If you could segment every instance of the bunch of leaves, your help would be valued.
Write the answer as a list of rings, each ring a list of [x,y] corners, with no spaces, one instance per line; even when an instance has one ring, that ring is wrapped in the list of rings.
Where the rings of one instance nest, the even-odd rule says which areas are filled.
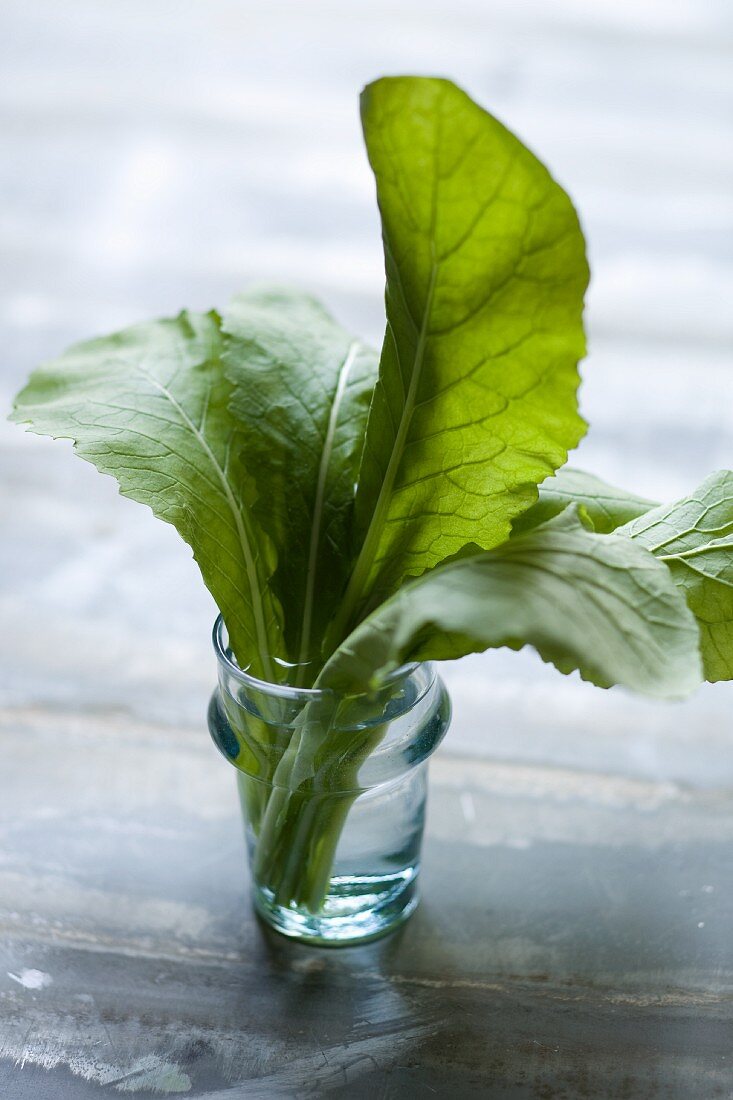
[[[378,80],[362,93],[362,125],[381,215],[386,269],[386,331],[380,356],[342,327],[310,296],[291,290],[256,289],[237,296],[223,313],[184,313],[78,345],[36,371],[17,399],[13,416],[37,433],[73,439],[76,453],[117,479],[122,493],[148,506],[184,537],[223,616],[238,664],[260,678],[360,691],[407,660],[454,658],[491,647],[533,645],[545,660],[603,686],[618,683],[659,696],[685,695],[700,679],[700,651],[709,680],[733,675],[733,474],[714,475],[692,498],[661,508],[576,471],[559,471],[586,429],[577,409],[578,364],[585,352],[582,315],[588,272],[582,231],[570,199],[537,158],[506,128],[448,80],[405,77]]]

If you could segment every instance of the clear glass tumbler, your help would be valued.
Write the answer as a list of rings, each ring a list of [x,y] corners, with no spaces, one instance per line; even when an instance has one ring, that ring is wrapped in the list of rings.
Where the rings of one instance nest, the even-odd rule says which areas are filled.
[[[397,671],[376,691],[359,696],[262,682],[240,670],[228,645],[225,628],[219,618],[213,630],[219,683],[209,706],[209,727],[214,742],[226,758],[235,765],[252,875],[254,906],[265,921],[281,933],[307,942],[336,945],[363,941],[381,935],[405,920],[418,904],[417,880],[426,804],[428,759],[448,729],[451,708],[445,687],[431,664],[412,664]]]

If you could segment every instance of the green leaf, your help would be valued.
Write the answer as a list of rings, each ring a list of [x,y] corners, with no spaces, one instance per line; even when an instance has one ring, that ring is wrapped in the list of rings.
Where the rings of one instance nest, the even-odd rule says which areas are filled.
[[[362,547],[337,627],[352,625],[360,612],[396,590],[406,577],[420,575],[471,541],[487,549],[508,538],[512,519],[537,499],[536,484],[562,465],[586,428],[576,409],[577,363],[585,353],[581,311],[588,272],[581,229],[570,199],[531,152],[500,123],[447,80],[401,77],[382,79],[368,86],[362,96],[362,121],[369,159],[376,178],[385,252],[387,328],[367,430],[357,496],[357,538]]]
[[[733,679],[733,471],[722,470],[709,476],[693,494],[672,504],[657,507],[618,530],[617,535],[625,535],[642,545],[668,566],[675,582],[683,592],[699,624],[705,675],[708,681]]]
[[[238,427],[228,407],[231,391],[220,362],[221,340],[218,315],[184,312],[174,319],[154,321],[72,347],[64,355],[36,370],[16,401],[12,419],[29,424],[34,433],[73,440],[76,453],[119,482],[121,494],[149,506],[156,516],[174,525],[193,551],[205,582],[224,617],[234,651],[242,665],[267,678],[274,679],[270,655],[281,651],[279,610],[266,585],[275,563],[271,547],[250,515],[254,489],[237,456]]]
[[[352,560],[350,549],[355,484],[369,404],[377,373],[377,354],[339,326],[317,301],[296,291],[264,289],[237,296],[223,316],[226,374],[234,389],[229,408],[243,427],[242,454],[246,468],[256,472],[259,492],[254,508],[262,527],[269,533],[277,552],[278,568],[272,582],[286,614],[285,627],[289,653],[293,661],[304,662],[318,655],[321,638],[342,595]]]
[[[521,533],[540,525],[561,512],[570,504],[578,504],[591,521],[594,529],[600,533],[608,533],[655,507],[656,503],[605,483],[600,479],[579,469],[566,466],[540,485],[538,502],[514,520],[512,532]]]
[[[592,533],[582,526],[574,507],[550,522],[491,551],[455,560],[408,584],[360,624],[327,663],[319,683],[345,691],[379,679],[408,660],[450,659],[501,645],[517,649],[529,644],[564,674],[577,669],[583,678],[603,687],[618,683],[647,694],[662,697],[683,697],[699,683],[700,669],[697,625],[668,572],[652,555],[629,540]]]

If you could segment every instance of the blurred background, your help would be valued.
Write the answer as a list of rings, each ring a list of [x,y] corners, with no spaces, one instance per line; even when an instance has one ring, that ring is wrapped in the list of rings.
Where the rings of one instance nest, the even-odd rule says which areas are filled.
[[[0,406],[4,411],[31,368],[73,341],[150,317],[218,305],[253,279],[300,284],[318,293],[345,324],[377,343],[381,342],[383,270],[374,188],[361,143],[356,99],[363,83],[383,73],[412,72],[450,76],[499,117],[536,151],[574,197],[587,233],[593,276],[587,311],[591,352],[583,368],[582,409],[592,428],[572,462],[657,500],[683,495],[715,467],[733,465],[733,403],[731,390],[733,170],[730,4],[724,0],[476,0],[385,2],[165,0],[3,0],[1,15]],[[25,711],[42,715],[91,714],[201,731],[215,671],[208,637],[215,610],[179,537],[60,445],[0,424],[0,703],[9,724]],[[728,685],[708,686],[686,705],[660,705],[562,678],[530,654],[493,653],[446,668],[457,714],[444,752],[707,786],[733,781],[733,693]]]

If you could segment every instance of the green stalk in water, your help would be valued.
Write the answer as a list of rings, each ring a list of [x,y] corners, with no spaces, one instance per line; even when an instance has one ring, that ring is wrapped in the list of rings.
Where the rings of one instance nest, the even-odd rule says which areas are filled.
[[[341,724],[351,705],[351,716],[354,720],[353,706],[328,693],[307,703],[299,716],[286,750],[271,776],[272,789],[258,827],[251,821],[256,838],[253,872],[256,879],[272,892],[278,905],[305,905],[312,913],[318,912],[326,896],[336,850],[349,810],[359,793],[359,772],[364,762],[386,735],[390,723],[373,723],[373,714],[366,712],[362,718],[372,718],[372,724],[363,729],[347,729]]]

